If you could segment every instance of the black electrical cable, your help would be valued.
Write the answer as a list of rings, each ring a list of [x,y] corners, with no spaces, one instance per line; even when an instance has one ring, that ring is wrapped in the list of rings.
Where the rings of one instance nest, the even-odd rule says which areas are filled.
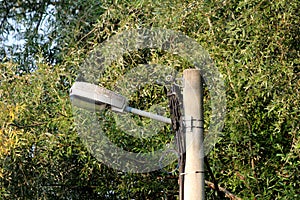
[[[182,104],[179,102],[182,102],[182,96],[180,88],[178,85],[173,84],[170,90],[167,94],[169,101],[170,114],[172,123],[172,130],[174,131],[175,135],[176,144],[178,149],[179,157],[178,164],[179,162],[179,178],[180,196],[180,200],[184,199],[183,198],[184,184],[184,176],[181,175],[184,173],[185,165],[185,157],[186,159],[185,150],[185,141],[182,118]]]

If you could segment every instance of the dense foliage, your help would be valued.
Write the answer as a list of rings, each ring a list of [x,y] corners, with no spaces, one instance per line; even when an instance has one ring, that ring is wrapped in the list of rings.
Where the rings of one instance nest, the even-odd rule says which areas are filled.
[[[195,40],[208,51],[225,80],[227,104],[226,120],[222,139],[209,155],[212,168],[221,186],[242,198],[249,199],[298,199],[300,183],[300,138],[299,134],[300,102],[300,37],[300,9],[298,0],[289,1],[283,0],[268,1],[264,0],[220,1],[157,1],[153,0],[117,1],[63,1],[59,3],[52,0],[35,3],[29,1],[3,2],[0,7],[1,19],[0,26],[3,48],[0,53],[0,123],[0,199],[176,199],[178,195],[177,173],[169,175],[162,170],[143,174],[123,173],[110,168],[99,162],[89,153],[77,134],[69,98],[69,89],[76,78],[78,69],[88,54],[100,43],[125,30],[140,27],[162,27],[182,32]],[[147,50],[132,52],[132,56],[124,56],[123,63],[115,62],[100,82],[107,87],[111,87],[115,80],[138,64],[153,63],[175,66],[179,72],[192,65],[177,57],[164,52]],[[152,139],[140,141],[113,129],[110,136],[114,142],[123,141],[120,146],[136,151],[150,150],[155,143],[167,141],[171,138],[168,127],[165,132]],[[134,106],[147,108],[166,99],[163,88],[155,85],[148,85],[142,89],[149,92],[137,94],[130,99]],[[12,31],[16,32],[17,40],[24,40],[24,44],[13,45],[3,42]],[[208,200],[213,198],[213,193],[210,188],[206,188]],[[49,31],[38,31],[43,28]],[[140,95],[146,100],[142,102]]]

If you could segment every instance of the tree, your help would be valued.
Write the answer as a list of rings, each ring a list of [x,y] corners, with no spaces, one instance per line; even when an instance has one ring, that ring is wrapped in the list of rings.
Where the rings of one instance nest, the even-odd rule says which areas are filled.
[[[182,32],[195,40],[207,50],[224,77],[226,86],[227,112],[222,139],[209,155],[212,168],[221,186],[243,198],[270,199],[297,199],[299,195],[299,159],[300,151],[299,128],[299,74],[299,26],[300,22],[298,2],[281,0],[273,1],[186,1],[145,1],[99,2],[91,1],[66,1],[59,3],[52,1],[37,3],[3,2],[0,7],[1,21],[2,39],[14,26],[14,20],[28,25],[23,37],[26,41],[24,54],[16,52],[17,47],[6,47],[6,52],[1,52],[0,105],[3,111],[0,115],[0,197],[8,199],[26,198],[67,199],[126,199],[131,198],[140,199],[175,198],[178,193],[177,174],[170,175],[160,171],[142,174],[123,173],[110,168],[95,159],[88,151],[79,138],[75,129],[68,91],[76,77],[78,68],[94,48],[114,35],[130,28],[143,27],[163,27]],[[193,65],[178,57],[158,50],[143,49],[123,56],[123,62],[113,63],[101,81],[106,87],[111,88],[117,78],[135,66],[151,62],[166,65],[175,66],[180,71]],[[126,141],[118,145],[137,151],[147,150],[158,141],[168,141],[170,137],[169,129],[155,138],[145,141],[145,146],[138,146],[140,141],[112,128],[108,133],[114,142]],[[137,107],[146,108],[165,99],[162,88],[155,85],[148,85],[129,100]],[[54,15],[49,23],[50,33],[38,33],[44,17]],[[206,116],[206,124],[209,124],[209,94],[205,98]],[[208,198],[212,199],[213,191],[207,187]],[[38,34],[31,34],[32,29],[36,29]],[[141,93],[146,100],[142,102],[140,97]],[[28,21],[23,17],[30,14]]]

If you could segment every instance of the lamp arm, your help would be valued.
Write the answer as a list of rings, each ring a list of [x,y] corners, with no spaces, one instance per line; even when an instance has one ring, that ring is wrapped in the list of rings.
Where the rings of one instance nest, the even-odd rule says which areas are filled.
[[[126,108],[125,106],[125,111],[129,112],[145,117],[156,120],[162,122],[169,124],[171,124],[171,119],[166,117],[161,116],[156,114],[144,111],[134,108],[127,106]]]

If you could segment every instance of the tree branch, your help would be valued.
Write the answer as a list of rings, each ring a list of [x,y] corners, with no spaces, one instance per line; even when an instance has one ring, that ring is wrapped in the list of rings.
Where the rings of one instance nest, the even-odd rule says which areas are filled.
[[[26,125],[15,124],[13,123],[9,124],[10,126],[14,126],[21,129],[24,128],[26,128],[38,126],[47,124],[49,122],[37,122],[32,124]]]
[[[218,186],[219,190],[225,193],[225,196],[231,199],[232,200],[242,200],[242,199],[229,192],[229,191],[222,187]],[[205,184],[209,186],[210,188],[215,189],[214,183],[205,180]]]

